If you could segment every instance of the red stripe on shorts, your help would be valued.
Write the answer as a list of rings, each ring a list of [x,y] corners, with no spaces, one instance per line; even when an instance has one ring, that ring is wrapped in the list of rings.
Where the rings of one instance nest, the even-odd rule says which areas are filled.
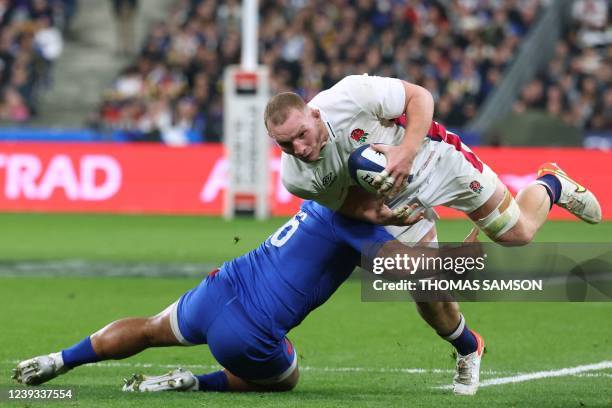
[[[469,163],[480,172],[482,173],[483,169],[483,164],[473,152],[464,150],[459,136],[451,132],[448,132],[442,124],[433,121],[428,132],[427,137],[435,141],[441,141],[453,145],[457,151],[461,152]],[[407,124],[407,118],[405,113],[394,120],[395,124],[405,128]]]
[[[287,351],[289,355],[293,355],[293,347],[290,341],[286,338],[284,338],[287,349]]]
[[[474,153],[470,151],[466,151],[463,147],[460,137],[452,132],[448,132],[444,126],[432,120],[432,124],[427,135],[431,140],[444,142],[453,145],[457,151],[461,152],[469,163],[481,173],[483,170],[483,164]]]

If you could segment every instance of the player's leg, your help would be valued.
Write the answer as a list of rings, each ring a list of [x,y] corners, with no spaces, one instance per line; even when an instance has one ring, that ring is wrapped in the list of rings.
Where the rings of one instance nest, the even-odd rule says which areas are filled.
[[[122,389],[127,392],[149,392],[172,391],[194,391],[217,392],[283,392],[290,391],[297,386],[299,379],[299,371],[297,364],[285,376],[266,381],[246,380],[231,373],[227,368],[209,373],[197,374],[179,368],[159,376],[135,375],[127,381]]]
[[[414,301],[419,314],[437,333],[441,335],[452,332],[457,326],[460,320],[459,306],[457,302],[427,301]],[[434,225],[416,245],[426,245],[437,244],[437,233]]]
[[[228,387],[230,391],[239,392],[284,392],[293,390],[297,385],[299,381],[299,369],[297,366],[288,377],[280,381],[268,384],[260,384],[248,381],[234,375],[225,369],[224,371],[228,381]]]
[[[429,173],[423,173],[422,177],[428,177],[429,182],[419,190],[418,197],[420,201],[430,207],[444,205],[461,211],[467,214],[487,236],[499,243],[510,245],[523,245],[529,243],[545,221],[553,204],[566,209],[577,217],[589,223],[595,224],[601,222],[601,208],[595,196],[587,189],[572,179],[554,163],[546,163],[539,168],[537,180],[519,192],[515,200],[493,171],[476,156],[468,147],[461,143],[458,136],[438,125],[435,135],[430,135],[431,140],[438,141],[428,145],[439,154],[444,167],[429,167]]]
[[[458,326],[461,319],[461,315],[458,303],[453,301],[427,301],[418,301],[419,293],[415,297],[415,303],[418,313],[440,336],[445,337],[449,334],[455,331]],[[420,240],[417,245],[428,245],[437,244],[437,234],[435,224]]]
[[[453,389],[456,394],[471,395],[475,394],[479,385],[480,364],[484,350],[484,341],[478,333],[468,328],[464,317],[460,312],[458,302],[416,302],[417,309],[422,318],[435,330],[437,334],[452,345],[455,349],[457,354],[455,375],[453,379]]]
[[[296,352],[288,339],[277,340],[261,322],[267,320],[258,318],[257,311],[247,309],[238,301],[234,289],[221,272],[217,274],[212,274],[199,286],[182,297],[171,315],[171,327],[173,335],[184,344],[197,344],[206,342],[216,360],[224,369],[201,375],[197,375],[185,370],[179,369],[157,376],[134,375],[123,387],[124,391],[205,391],[228,392],[267,391],[287,391],[296,386],[299,377]],[[209,313],[203,314],[203,310],[212,311],[212,317],[208,318]]]
[[[452,345],[457,352],[456,373],[453,380],[454,393],[472,395],[478,390],[479,381],[480,363],[484,349],[484,342],[481,336],[474,331],[469,329],[462,314],[458,303],[454,301],[415,301],[416,308],[420,316],[435,330],[437,334]],[[421,240],[419,244],[437,243],[437,234],[434,226]],[[475,242],[477,235],[474,231],[464,240],[468,242]]]
[[[70,347],[55,353],[44,356],[35,357],[21,362],[13,371],[13,378],[22,383],[29,385],[38,385],[81,365],[109,359],[122,359],[138,353],[149,347],[181,345],[172,332],[170,322],[171,306],[155,316],[144,318],[127,318],[115,321]]]
[[[92,350],[100,360],[117,359],[123,359],[139,353],[144,350],[151,347],[175,346],[182,345],[173,333],[171,327],[171,315],[174,305],[170,305],[162,312],[152,317],[144,318],[127,318],[115,321],[94,333],[91,337]],[[80,365],[78,358],[78,350],[73,354],[71,348],[63,351],[65,363],[72,366],[76,363]]]
[[[521,245],[529,243],[546,220],[554,203],[566,209],[579,218],[589,223],[597,223],[601,221],[601,209],[597,200],[591,192],[570,178],[557,166],[553,163],[547,163],[539,168],[537,180],[520,191],[515,200],[504,185],[498,179],[494,194],[480,207],[468,215],[491,239],[502,244]]]
[[[218,361],[224,368],[220,370],[204,374],[196,374],[179,368],[159,376],[135,375],[127,381],[122,390],[130,392],[187,391],[222,392],[283,392],[293,390],[299,381],[299,371],[297,361],[297,354],[287,338],[280,342],[272,353],[253,350],[255,345],[248,345],[244,340],[243,331],[236,332],[224,321],[220,321],[209,330],[211,340],[211,350]],[[259,354],[255,359],[253,354]]]
[[[209,279],[205,278],[196,288],[189,291],[177,301],[155,316],[144,318],[127,318],[115,321],[70,347],[58,352],[32,358],[19,363],[14,371],[13,378],[20,382],[30,385],[40,384],[81,365],[109,359],[122,359],[138,353],[149,347],[154,347],[178,345],[189,345],[205,343],[205,337],[195,328],[187,326],[178,331],[178,311],[180,307],[185,313],[198,314],[198,322],[203,325],[208,325],[216,316],[216,311],[224,299],[214,289],[211,294],[207,291]],[[197,299],[198,310],[195,312],[181,307],[192,299]],[[189,340],[182,336],[182,332],[189,336]],[[213,271],[209,276],[214,276],[217,271]]]
[[[452,332],[458,327],[461,317],[458,303],[449,298],[449,301],[419,301],[420,297],[428,294],[414,293],[414,298],[416,307],[419,314],[428,325],[434,329],[437,333],[443,337]],[[431,227],[419,241],[415,244],[418,246],[424,246],[437,245],[437,231],[434,223]]]
[[[550,210],[549,199],[543,186],[533,184],[524,189],[518,194],[516,200],[512,197],[507,188],[501,181],[497,180],[494,193],[483,205],[468,215],[485,234],[495,241],[503,244],[522,245],[531,242],[535,234],[545,221]]]
[[[235,331],[224,319],[210,329],[209,334],[211,351],[217,360],[224,368],[220,370],[204,374],[195,374],[179,369],[158,377],[136,376],[124,385],[124,391],[167,391],[242,392],[280,392],[291,391],[297,385],[299,378],[299,371],[297,361],[297,355],[290,341],[286,338],[278,344],[273,352],[258,350],[253,350],[258,346],[247,340],[249,336],[242,329]]]

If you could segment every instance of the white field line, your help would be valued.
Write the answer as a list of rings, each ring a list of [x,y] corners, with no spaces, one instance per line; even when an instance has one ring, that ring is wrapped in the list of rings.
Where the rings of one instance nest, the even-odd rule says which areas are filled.
[[[594,371],[608,369],[612,368],[612,361],[603,361],[598,363],[566,368],[563,368],[555,370],[542,371],[498,378],[488,379],[480,383],[480,387],[485,387],[489,386],[523,382],[539,379],[566,376],[571,376],[590,371]],[[438,386],[435,388],[444,389],[453,389],[452,385]]]
[[[385,367],[381,368],[359,367],[327,367],[299,366],[300,371],[325,372],[340,373],[347,372],[380,373],[384,374],[389,373],[412,374],[451,374],[455,372],[454,369],[399,368]],[[117,367],[134,368],[151,368],[170,369],[180,367],[188,369],[211,370],[216,370],[220,369],[220,365],[186,364],[175,363],[171,364],[145,363],[137,363],[106,361],[108,362],[102,362],[87,364],[88,367],[111,368]],[[480,372],[483,374],[492,375],[516,374],[509,371],[498,371],[488,370]],[[2,363],[14,365],[18,364],[21,360],[9,360]]]
[[[574,377],[585,378],[599,377],[604,378],[612,378],[612,374],[606,373],[583,373],[579,374],[575,374],[573,375]]]
[[[612,361],[604,361],[600,363],[557,370],[528,373],[505,371],[482,370],[480,374],[489,375],[502,375],[515,374],[512,376],[499,378],[482,381],[480,385],[481,387],[485,386],[503,384],[513,382],[517,382],[528,381],[534,379],[563,376],[586,377],[599,377],[612,378],[612,374],[606,373],[585,373],[588,371],[593,371],[612,368]],[[343,373],[379,373],[384,374],[389,373],[412,374],[452,374],[456,371],[452,369],[399,368],[385,367],[381,368],[359,367],[326,367],[300,366],[300,371]],[[168,369],[180,367],[189,369],[206,370],[216,370],[220,369],[220,365],[188,364],[130,363],[128,362],[111,362],[88,363],[86,366],[90,367],[107,368],[121,368],[119,367],[139,369],[145,368],[164,369]],[[21,361],[19,360],[2,361],[2,364],[11,365],[15,365]],[[453,387],[448,385],[435,388],[448,389]]]

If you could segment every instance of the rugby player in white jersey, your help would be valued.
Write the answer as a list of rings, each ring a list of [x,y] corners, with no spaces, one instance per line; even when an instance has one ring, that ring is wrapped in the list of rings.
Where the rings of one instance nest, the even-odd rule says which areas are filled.
[[[355,75],[346,77],[331,88],[318,94],[307,104],[295,93],[283,93],[272,97],[266,107],[264,119],[269,134],[282,149],[281,174],[283,185],[297,197],[314,200],[345,215],[388,226],[389,231],[400,241],[410,244],[436,241],[434,206],[443,205],[462,211],[494,241],[508,245],[521,245],[530,242],[545,220],[553,204],[561,206],[586,222],[597,223],[601,221],[601,209],[593,194],[570,178],[555,163],[546,163],[539,168],[537,180],[519,192],[515,200],[493,171],[462,143],[458,137],[433,120],[434,101],[429,91],[419,86],[394,78]],[[449,341],[462,343],[468,352],[458,354],[454,381],[454,392],[458,394],[474,394],[478,388],[480,363],[484,343],[478,334],[468,329],[456,302],[416,302],[418,311],[436,332]],[[381,195],[375,196],[357,187],[350,177],[347,163],[350,153],[359,146],[374,143],[386,144],[373,146],[387,156],[387,168],[376,181]],[[421,211],[424,217],[413,225],[407,220],[413,211]]]

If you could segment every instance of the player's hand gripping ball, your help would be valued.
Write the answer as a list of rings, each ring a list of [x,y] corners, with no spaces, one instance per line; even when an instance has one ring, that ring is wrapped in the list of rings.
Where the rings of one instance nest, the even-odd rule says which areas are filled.
[[[378,193],[382,184],[389,184],[389,189],[393,184],[393,180],[386,174],[385,169],[387,162],[385,155],[372,149],[369,144],[360,147],[354,150],[349,157],[348,161],[349,171],[352,178],[358,185],[367,191],[374,194]]]

